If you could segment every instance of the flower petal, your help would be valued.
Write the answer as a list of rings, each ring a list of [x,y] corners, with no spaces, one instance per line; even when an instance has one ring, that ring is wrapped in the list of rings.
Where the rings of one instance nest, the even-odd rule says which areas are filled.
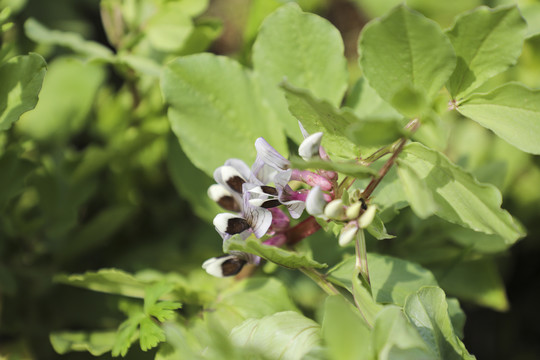
[[[324,198],[324,194],[320,186],[314,186],[310,191],[306,199],[306,210],[310,215],[319,216],[324,214],[324,209],[327,203]]]
[[[290,162],[284,157],[268,143],[265,139],[261,137],[256,140],[255,145],[257,152],[257,156],[263,160],[265,164],[274,168],[277,170],[287,170],[290,166]]]
[[[207,260],[202,264],[202,268],[209,274],[218,277],[224,277],[231,276],[235,275],[239,273],[243,267],[248,261],[234,255],[225,255],[218,257],[214,257]]]
[[[303,159],[307,161],[314,157],[319,157],[319,152],[320,146],[323,134],[322,132],[317,132],[307,137],[300,145],[298,149],[298,153]]]

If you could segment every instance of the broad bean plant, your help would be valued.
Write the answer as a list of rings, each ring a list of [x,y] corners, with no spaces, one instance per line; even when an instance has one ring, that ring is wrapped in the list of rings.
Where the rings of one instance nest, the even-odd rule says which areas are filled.
[[[100,293],[121,316],[83,329],[72,321],[50,331],[50,343],[58,354],[79,351],[116,357],[145,356],[158,359],[475,359],[463,344],[465,316],[460,300],[502,311],[509,307],[495,259],[527,234],[525,228],[502,204],[503,197],[540,152],[540,92],[520,82],[518,63],[525,41],[540,32],[515,5],[465,7],[461,2],[448,19],[430,19],[418,1],[417,11],[396,2],[382,13],[372,1],[363,9],[372,19],[361,29],[356,54],[347,58],[341,33],[306,2],[251,1],[241,53],[218,56],[211,45],[227,27],[207,14],[208,0],[101,0],[100,15],[108,45],[89,40],[78,33],[50,28],[32,18],[17,28],[17,2],[0,12],[3,40],[0,56],[0,142],[2,236],[23,239],[36,250],[28,262],[44,265],[55,286],[82,288]],[[122,251],[129,253],[130,239],[144,236],[147,245],[136,254],[137,260],[149,252],[143,270],[118,253],[83,269],[84,257],[110,253],[109,247],[123,233]],[[156,238],[184,239],[182,247],[151,248]],[[0,267],[0,277],[17,284],[20,270]],[[23,35],[38,45],[29,55],[17,42]],[[76,306],[79,312],[101,316],[89,301]],[[178,191],[149,199],[170,181]],[[524,183],[537,199],[537,172]],[[189,203],[182,209],[172,203],[182,201]],[[152,232],[139,224],[153,223]],[[6,293],[18,294],[14,284]],[[167,267],[160,261],[171,256]]]

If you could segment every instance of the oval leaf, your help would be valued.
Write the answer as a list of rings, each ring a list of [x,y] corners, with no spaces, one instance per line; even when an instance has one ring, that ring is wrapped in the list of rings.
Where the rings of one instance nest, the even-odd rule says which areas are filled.
[[[402,5],[397,7],[384,17],[373,21],[364,27],[359,42],[359,50],[361,55],[360,64],[369,83],[383,99],[390,103],[395,102],[395,97],[408,88],[421,93],[430,99],[442,88],[454,69],[456,59],[451,43],[435,22],[414,11]]]
[[[485,81],[516,63],[522,49],[527,26],[516,6],[492,9],[481,7],[459,17],[452,29],[448,31],[447,35],[452,43],[457,56],[457,65],[447,84],[448,89],[454,98],[462,97],[482,85]]]
[[[425,183],[430,192],[437,207],[434,212],[438,216],[450,222],[482,232],[489,234],[497,234],[505,238],[507,242],[512,243],[524,235],[509,213],[500,208],[503,199],[498,189],[491,185],[479,183],[473,176],[451,162],[441,153],[430,149],[418,143],[411,143],[405,147],[400,158],[403,163],[413,169],[416,173]]]
[[[273,100],[265,96],[259,79],[233,60],[210,54],[197,54],[176,59],[164,69],[161,80],[162,91],[165,99],[170,105],[168,113],[173,131],[179,139],[185,153],[196,166],[211,176],[215,168],[222,165],[227,158],[238,158],[249,162],[255,159],[254,141],[262,136],[286,157],[285,137],[282,131],[277,110],[273,106]]]
[[[283,6],[266,18],[261,27],[257,38],[253,46],[253,62],[255,70],[270,77],[278,85],[284,78],[296,86],[310,90],[316,97],[327,100],[334,105],[339,105],[347,88],[348,76],[344,54],[344,46],[339,31],[328,21],[316,15],[302,12],[296,3]]]
[[[458,106],[458,111],[463,115],[477,122],[481,125],[491,130],[500,137],[521,150],[534,154],[540,154],[540,90],[532,90],[518,83],[508,83],[486,94],[473,94]]]
[[[265,359],[288,360],[302,359],[312,348],[320,344],[320,326],[312,320],[294,311],[286,311],[267,316],[261,319],[249,319],[232,330],[230,337],[235,345],[246,348],[250,348],[265,355]]]

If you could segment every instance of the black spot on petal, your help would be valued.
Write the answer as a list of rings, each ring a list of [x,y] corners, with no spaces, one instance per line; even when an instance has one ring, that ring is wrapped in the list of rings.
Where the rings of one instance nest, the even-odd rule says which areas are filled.
[[[240,212],[241,210],[240,206],[237,202],[233,196],[222,196],[217,202],[223,209],[235,212]]]
[[[222,263],[221,266],[223,276],[232,276],[238,274],[246,263],[247,263],[247,261],[242,259],[236,258],[231,258]]]
[[[244,219],[235,217],[228,220],[226,232],[227,233],[231,235],[238,234],[250,228],[250,224]]]
[[[277,196],[278,195],[278,191],[274,187],[270,186],[262,185],[264,186],[260,186],[261,190],[265,193],[271,195]]]
[[[262,203],[261,207],[268,209],[269,208],[273,208],[281,205],[280,201],[276,199],[272,199],[274,200],[268,200]]]
[[[230,188],[236,192],[242,194],[242,186],[245,182],[245,181],[242,177],[238,176],[235,175],[225,180],[225,181]]]

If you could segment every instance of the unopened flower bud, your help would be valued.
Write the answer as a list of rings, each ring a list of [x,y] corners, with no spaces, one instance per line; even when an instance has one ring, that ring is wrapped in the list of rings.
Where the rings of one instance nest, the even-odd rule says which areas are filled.
[[[358,202],[356,202],[349,206],[346,211],[346,215],[348,219],[354,219],[358,218],[359,215],[362,208],[362,203]]]
[[[324,210],[324,213],[328,218],[337,220],[341,220],[345,219],[346,215],[345,212],[345,208],[341,199],[336,199],[327,204]]]
[[[298,151],[300,156],[307,161],[314,157],[319,156],[319,150],[323,134],[322,132],[318,132],[313,134],[306,137],[299,147]]]
[[[374,205],[369,205],[367,209],[362,215],[359,219],[358,223],[360,228],[364,229],[368,227],[372,222],[375,216],[376,212],[376,206]]]
[[[354,222],[349,222],[341,231],[339,239],[339,244],[340,246],[344,246],[351,242],[354,238],[356,235],[358,231],[358,225],[353,221]]]
[[[318,216],[324,214],[324,210],[327,203],[324,198],[324,194],[319,186],[314,186],[310,191],[306,198],[306,211],[311,215]]]

